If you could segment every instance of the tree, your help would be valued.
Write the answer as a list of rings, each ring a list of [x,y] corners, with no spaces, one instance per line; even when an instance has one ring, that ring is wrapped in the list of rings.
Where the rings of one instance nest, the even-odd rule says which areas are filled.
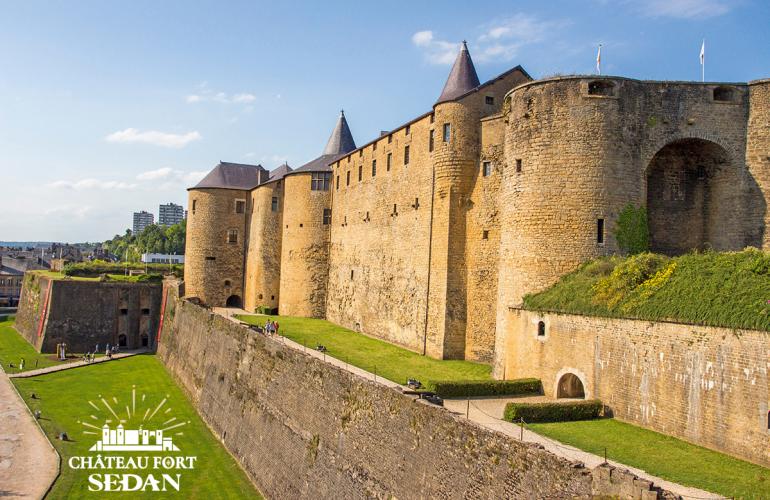
[[[614,234],[619,247],[623,253],[631,255],[637,254],[649,251],[649,233],[647,213],[645,206],[636,207],[632,204],[627,204],[619,214]]]

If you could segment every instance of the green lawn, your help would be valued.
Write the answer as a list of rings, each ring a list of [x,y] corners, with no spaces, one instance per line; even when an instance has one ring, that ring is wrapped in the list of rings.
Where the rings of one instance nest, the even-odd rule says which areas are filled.
[[[705,325],[763,330],[770,331],[770,254],[756,249],[748,249],[740,252],[715,252],[691,253],[672,258],[648,253],[625,258],[615,256],[603,258],[583,264],[574,272],[564,276],[558,283],[543,292],[524,297],[524,306],[529,309],[602,316],[636,318],[647,320],[670,320]]]
[[[246,323],[263,325],[269,317],[279,323],[279,333],[298,343],[306,345],[308,349],[315,349],[319,343],[327,347],[327,354],[368,371],[400,384],[405,384],[408,378],[414,378],[424,383],[430,380],[491,380],[491,367],[485,364],[458,360],[437,360],[347,329],[324,320],[282,316],[245,315],[237,317]]]
[[[83,432],[97,432],[108,418],[113,429],[117,422],[101,400],[103,398],[125,423],[126,428],[135,429],[144,424],[150,430],[172,426],[184,422],[188,423],[172,430],[168,429],[163,435],[172,437],[180,452],[127,452],[105,451],[101,455],[144,456],[165,455],[198,456],[194,470],[170,471],[182,473],[180,492],[155,493],[151,492],[111,493],[115,498],[261,498],[234,460],[212,435],[187,398],[154,355],[143,355],[26,379],[12,379],[30,408],[42,411],[41,426],[62,456],[62,472],[48,498],[97,498],[105,493],[88,492],[88,474],[93,473],[134,473],[144,477],[148,472],[160,476],[163,470],[90,471],[70,468],[67,460],[73,456],[95,456],[101,452],[88,451],[100,436]],[[165,397],[168,401],[153,417],[143,420],[147,408],[153,410]],[[131,417],[127,417],[134,387],[136,392],[135,407]],[[61,441],[55,438],[62,431],[66,431],[72,441]],[[78,423],[85,422],[96,426],[97,430]],[[39,399],[29,398],[33,391]]]
[[[653,475],[681,484],[696,487],[729,497],[749,499],[770,498],[770,470],[678,439],[612,419],[556,423],[530,424],[527,427],[540,434],[603,457],[606,446],[608,458],[624,464],[642,469]]]
[[[74,357],[65,362],[54,359],[54,354],[50,353],[39,354],[33,346],[26,341],[13,327],[14,320],[8,320],[4,321],[0,321],[0,362],[5,373],[19,373],[19,364],[22,358],[25,360],[24,372],[36,369],[81,360],[80,355],[73,354]],[[95,357],[100,357],[104,355],[100,354]],[[11,362],[15,367],[10,367]]]
[[[77,281],[99,281],[101,276],[65,276],[62,272],[36,270],[31,272],[37,275],[54,279],[65,279],[65,278]],[[115,281],[136,282],[147,281],[146,275],[137,275],[129,276],[122,274],[113,274],[111,273],[107,275],[109,279]],[[160,276],[157,281],[160,281]],[[140,277],[144,276],[144,278]]]

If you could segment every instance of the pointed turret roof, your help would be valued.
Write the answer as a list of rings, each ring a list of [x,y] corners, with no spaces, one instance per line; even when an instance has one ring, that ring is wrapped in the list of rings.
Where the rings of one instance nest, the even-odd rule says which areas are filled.
[[[344,115],[344,110],[342,110],[340,116],[323,152],[322,155],[335,155],[347,153],[357,148]]]
[[[445,85],[437,103],[451,101],[467,93],[480,85],[480,83],[473,63],[468,50],[466,41],[463,41],[461,49],[455,61]]]

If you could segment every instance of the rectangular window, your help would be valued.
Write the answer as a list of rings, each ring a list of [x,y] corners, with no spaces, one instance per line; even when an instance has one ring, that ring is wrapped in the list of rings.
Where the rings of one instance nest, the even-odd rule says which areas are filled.
[[[228,243],[237,243],[238,241],[238,231],[236,230],[228,230]]]
[[[330,186],[331,172],[313,172],[311,175],[311,190],[316,191],[328,191]]]
[[[336,177],[336,189],[338,190],[339,188],[340,178],[338,174]]]
[[[363,149],[360,149],[359,152],[359,157],[362,157],[363,153]]]
[[[451,130],[451,125],[448,123],[444,123],[443,126],[443,142],[447,143],[450,142]]]
[[[435,119],[435,115],[432,113],[430,116],[430,122],[431,124],[434,123]]]
[[[376,160],[372,160],[371,174],[373,178],[374,177],[376,176]]]
[[[604,220],[604,218],[597,219],[597,243],[602,244],[604,243]]]
[[[192,212],[194,215],[196,208],[197,200],[193,199],[192,202]]]
[[[128,310],[129,309],[124,308],[120,309],[120,314],[123,316],[127,316],[128,314]]]
[[[150,309],[148,308],[142,308],[141,310],[141,314],[145,316],[151,315],[150,314]]]
[[[363,166],[361,165],[359,165],[358,172],[358,181],[361,182],[362,180],[362,172]]]
[[[205,259],[207,261],[215,261],[216,259],[216,257],[210,256],[206,256]]]
[[[349,186],[350,184],[350,171],[348,170],[346,174],[346,186]]]
[[[392,134],[389,134],[388,137],[388,144],[392,143]]]
[[[375,141],[372,145],[372,150],[373,152],[377,150],[377,142]]]
[[[387,155],[386,168],[387,171],[390,171],[391,167],[392,159],[392,153],[388,153]]]
[[[278,212],[279,208],[279,206],[278,197],[272,197],[271,202],[271,211],[274,212]]]
[[[491,174],[491,162],[485,160],[482,164],[482,174],[485,178]]]
[[[410,154],[410,149],[409,145],[408,145],[404,147],[404,165],[408,165],[409,164]]]
[[[407,137],[410,133],[410,125],[407,125],[405,128],[405,135],[407,135]]]
[[[432,152],[434,149],[434,131],[432,128],[429,132],[429,152]]]
[[[493,105],[494,103],[494,97],[492,96],[485,96],[485,104],[489,105]]]
[[[329,225],[331,222],[331,209],[327,208],[323,208],[323,225]]]
[[[516,159],[516,172],[521,172],[522,170],[522,160],[520,159]]]
[[[235,213],[240,214],[241,214],[245,213],[245,200],[236,200],[235,203]]]
[[[482,237],[484,240],[488,239],[489,235],[489,231],[487,230],[483,230]]]

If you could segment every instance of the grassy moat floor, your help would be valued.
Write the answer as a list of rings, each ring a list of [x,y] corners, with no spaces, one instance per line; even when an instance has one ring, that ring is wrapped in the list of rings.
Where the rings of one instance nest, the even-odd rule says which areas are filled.
[[[770,469],[646,429],[613,419],[599,419],[588,421],[530,424],[526,427],[537,433],[602,457],[606,449],[608,459],[644,470],[651,474],[673,482],[706,490],[731,498],[750,499],[770,499]]]
[[[339,326],[325,320],[284,316],[240,315],[236,317],[246,323],[263,326],[269,317],[279,323],[279,334],[284,336],[300,344],[306,345],[308,349],[315,349],[319,344],[325,346],[329,355],[399,384],[406,384],[408,378],[413,378],[425,383],[431,380],[491,380],[491,367],[485,364],[459,360],[439,360],[424,356],[381,340],[370,337]]]
[[[47,498],[98,498],[106,493],[89,492],[89,474],[96,473],[136,474],[144,478],[150,472],[158,479],[162,473],[181,474],[180,491],[169,489],[165,492],[109,492],[117,498],[262,498],[235,461],[218,441],[198,415],[191,403],[158,359],[152,355],[140,355],[124,359],[29,378],[12,380],[30,409],[41,411],[40,425],[61,456],[61,473]],[[88,451],[102,437],[100,428],[106,421],[114,429],[119,418],[127,429],[138,429],[141,425],[149,430],[166,429],[163,435],[172,437],[180,452],[144,452]],[[95,457],[100,454],[126,457],[151,456],[196,456],[197,460],[193,470],[136,470],[90,470],[69,468],[69,458],[75,456]],[[27,342],[6,322],[0,326],[0,345],[7,356],[9,346],[14,346],[14,357],[22,352],[32,360],[32,354],[19,347]],[[68,434],[68,442],[56,438],[62,430]],[[148,416],[164,399],[166,401],[153,416]],[[4,370],[8,365],[2,357]]]
[[[606,446],[608,458],[674,482],[714,492],[729,497],[749,499],[770,498],[770,470],[754,464],[665,435],[613,419],[528,425],[534,432],[603,457]],[[371,372],[376,368],[377,374],[395,382],[404,384],[409,376],[422,381],[435,380],[491,380],[491,368],[486,365],[464,361],[447,361],[433,359],[333,324],[325,320],[279,316],[242,315],[236,317],[245,323],[263,325],[269,317],[280,324],[279,333],[311,349],[320,344],[325,345],[329,355]]]

